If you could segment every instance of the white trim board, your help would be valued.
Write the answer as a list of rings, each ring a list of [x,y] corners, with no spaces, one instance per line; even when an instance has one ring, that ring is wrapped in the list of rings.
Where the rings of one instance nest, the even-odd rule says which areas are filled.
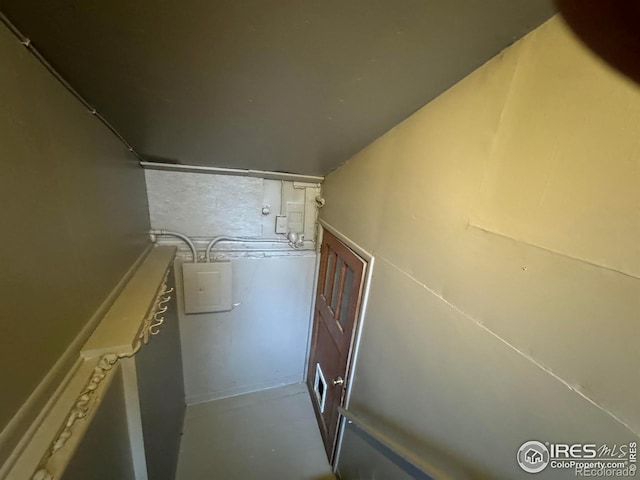
[[[312,295],[310,310],[309,326],[307,336],[307,342],[304,369],[303,380],[307,384],[309,366],[313,327],[313,323],[315,315],[316,300],[319,276],[321,249],[324,229],[319,225],[320,228],[317,229],[315,249],[314,252],[316,257]]]
[[[276,383],[272,382],[267,382],[259,384],[255,384],[247,387],[242,387],[222,390],[214,392],[210,392],[186,397],[185,402],[188,407],[190,406],[224,399],[263,391],[301,383],[305,380],[297,376],[289,376]]]
[[[138,381],[136,363],[136,359],[135,356],[121,359],[120,364],[122,369],[124,398],[126,410],[132,461],[132,465],[134,472],[135,480],[148,480],[148,475],[143,430],[141,409],[139,396]]]
[[[141,161],[140,164],[144,169],[175,171],[210,174],[253,177],[266,179],[292,181],[314,184],[319,184],[324,181],[324,177],[280,172],[245,169],[237,169],[217,167],[213,167],[190,165],[174,164],[155,162]]]
[[[100,360],[96,358],[88,361],[83,361],[66,386],[61,390],[59,398],[55,401],[41,424],[22,452],[8,473],[8,479],[31,479],[43,458],[51,448],[52,440],[60,433],[62,423],[66,421],[68,415],[78,400],[78,396]],[[112,372],[109,372],[96,390],[95,398],[92,398],[92,406],[88,411],[88,415],[77,422],[76,430],[61,450],[60,455],[65,461],[55,473],[62,473],[66,464],[77,448],[79,442],[91,421],[97,410],[97,406],[103,394],[109,386],[113,377]],[[119,366],[115,364],[114,373]]]

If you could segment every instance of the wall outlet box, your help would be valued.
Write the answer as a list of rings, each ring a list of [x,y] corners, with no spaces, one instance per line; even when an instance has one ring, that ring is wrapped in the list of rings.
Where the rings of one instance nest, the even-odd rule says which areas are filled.
[[[231,262],[213,262],[209,263],[182,263],[185,314],[220,312],[232,310],[232,273]]]

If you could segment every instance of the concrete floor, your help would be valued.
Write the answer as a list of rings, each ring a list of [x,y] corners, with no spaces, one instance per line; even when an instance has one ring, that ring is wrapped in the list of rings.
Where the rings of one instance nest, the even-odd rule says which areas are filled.
[[[297,384],[187,407],[176,480],[325,480],[334,479],[327,460],[307,389],[304,384]]]

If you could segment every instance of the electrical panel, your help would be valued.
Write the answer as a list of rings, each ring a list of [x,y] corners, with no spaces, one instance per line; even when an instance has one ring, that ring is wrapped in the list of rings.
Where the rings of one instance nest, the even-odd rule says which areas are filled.
[[[209,263],[182,263],[185,313],[189,314],[228,311],[232,310],[232,273],[231,262],[213,262]]]

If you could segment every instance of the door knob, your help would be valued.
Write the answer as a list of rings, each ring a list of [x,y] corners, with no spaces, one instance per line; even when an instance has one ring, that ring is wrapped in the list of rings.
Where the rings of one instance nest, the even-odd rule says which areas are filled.
[[[344,384],[344,379],[340,376],[339,376],[331,382],[334,384],[332,385],[336,386],[340,386]]]

